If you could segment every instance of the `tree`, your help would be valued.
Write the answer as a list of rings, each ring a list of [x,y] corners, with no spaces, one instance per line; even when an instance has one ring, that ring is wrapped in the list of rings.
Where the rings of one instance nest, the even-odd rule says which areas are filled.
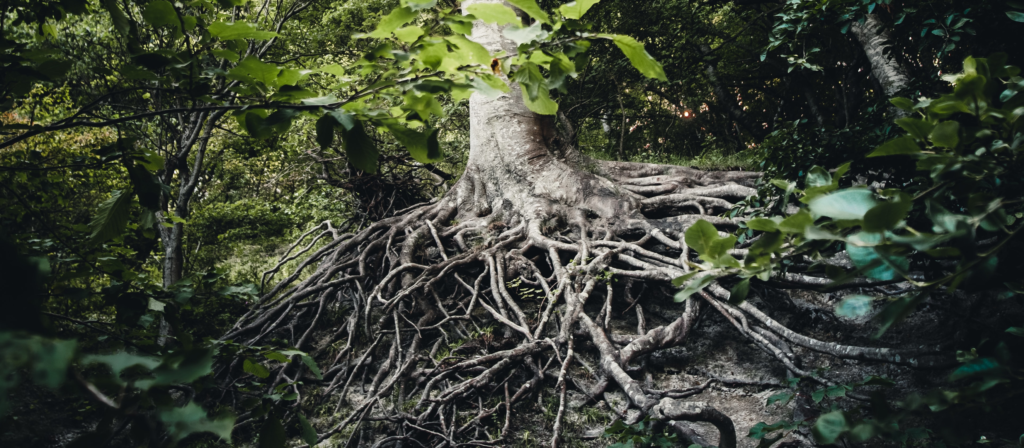
[[[629,363],[642,355],[684,343],[704,305],[737,324],[737,329],[802,377],[810,374],[794,365],[775,342],[735,321],[757,320],[792,342],[833,356],[891,362],[914,351],[844,346],[805,337],[789,330],[752,305],[734,306],[742,299],[737,286],[731,293],[713,282],[715,270],[706,273],[691,268],[690,250],[711,264],[734,265],[736,237],[720,238],[718,229],[736,228],[740,220],[713,216],[732,208],[735,200],[750,196],[756,172],[704,172],[683,167],[591,160],[556,138],[553,116],[557,107],[530,77],[539,75],[527,62],[506,79],[508,93],[489,98],[479,93],[470,97],[471,150],[465,173],[445,197],[380,221],[359,232],[335,238],[310,256],[223,337],[255,344],[295,332],[297,349],[320,353],[341,337],[347,342],[325,369],[337,372],[322,394],[339,399],[338,410],[349,400],[353,379],[371,372],[373,379],[341,421],[318,434],[320,442],[360,422],[371,412],[408,429],[384,440],[433,440],[449,427],[448,439],[468,440],[472,424],[457,426],[444,420],[470,406],[501,378],[508,377],[504,403],[481,409],[474,422],[506,409],[541,387],[551,365],[538,364],[544,355],[561,361],[554,369],[560,401],[551,444],[557,445],[575,346],[584,341],[598,349],[602,377],[587,393],[594,398],[610,387],[623,390],[633,407],[661,424],[684,421],[708,421],[719,429],[719,447],[736,447],[736,433],[731,418],[711,406],[648,392],[627,373]],[[686,300],[686,311],[669,324],[646,330],[641,323],[639,335],[625,338],[610,333],[611,305],[617,293],[631,297],[631,281],[668,283],[677,278],[686,286],[681,300],[694,293],[702,300]],[[512,42],[525,30],[541,30],[550,17],[530,1],[512,1],[534,22],[530,27],[474,21],[472,38],[490,52],[525,59],[526,41]],[[494,320],[506,342],[489,353],[442,351],[449,331],[469,340],[480,337],[463,324]],[[632,38],[611,37],[644,75],[661,77],[661,69]],[[484,11],[507,11],[498,3],[483,1],[464,2],[464,13],[486,17]],[[275,384],[295,384],[301,372],[283,368]],[[350,312],[342,321],[331,318],[329,312],[343,303]],[[764,240],[745,249],[751,253],[779,248]],[[394,412],[380,406],[382,399],[398,394]],[[585,304],[605,299],[596,316]],[[365,362],[387,352],[381,364]],[[224,371],[226,382],[242,371]],[[326,331],[334,336],[321,341],[318,331]],[[573,10],[568,5],[559,11],[568,18]],[[702,440],[681,428],[694,444]],[[622,290],[611,279],[627,279]],[[508,437],[508,422],[500,437]],[[540,303],[525,301],[532,294]],[[529,60],[544,56],[534,51]]]

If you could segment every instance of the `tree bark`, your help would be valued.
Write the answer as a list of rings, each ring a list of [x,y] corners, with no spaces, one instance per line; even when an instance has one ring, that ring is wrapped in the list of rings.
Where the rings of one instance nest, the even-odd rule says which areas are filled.
[[[885,54],[890,47],[891,37],[876,14],[866,14],[863,22],[855,22],[851,25],[850,29],[860,43],[870,63],[873,76],[879,81],[886,97],[892,97],[909,85],[909,76],[906,69],[893,58]]]

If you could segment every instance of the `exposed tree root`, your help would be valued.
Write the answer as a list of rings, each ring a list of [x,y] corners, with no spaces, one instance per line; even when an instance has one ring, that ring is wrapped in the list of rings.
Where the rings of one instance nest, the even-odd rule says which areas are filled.
[[[322,382],[295,372],[297,362],[271,373],[278,383],[302,381],[291,388],[301,397],[294,409],[329,404],[336,417],[333,425],[316,428],[321,441],[350,430],[349,440],[361,441],[355,428],[366,422],[387,422],[390,434],[372,441],[372,446],[498,446],[508,441],[512,406],[531,398],[553,393],[558,403],[549,444],[558,447],[567,406],[567,388],[598,398],[609,388],[622,389],[634,409],[633,420],[645,415],[668,424],[692,443],[706,444],[711,435],[700,435],[680,422],[708,422],[718,429],[718,447],[736,447],[736,431],[731,419],[708,404],[686,400],[708,386],[672,391],[647,389],[634,377],[640,370],[632,364],[648,353],[685,344],[705,304],[733,324],[740,333],[796,375],[807,376],[787,342],[835,357],[915,365],[920,352],[842,345],[803,336],[777,322],[748,302],[737,307],[727,304],[728,293],[718,284],[685,305],[685,311],[668,324],[647,329],[643,305],[633,296],[631,279],[619,290],[608,281],[611,276],[664,283],[689,271],[691,256],[682,235],[689,224],[703,218],[725,229],[736,224],[733,220],[706,215],[732,207],[731,200],[748,195],[754,174],[738,172],[702,172],[686,168],[609,162],[602,165],[602,176],[580,173],[624,188],[614,199],[634,208],[627,215],[606,215],[587,207],[601,199],[601,192],[569,204],[548,198],[542,205],[521,202],[524,196],[505,192],[507,205],[473,189],[485,184],[468,173],[445,199],[413,208],[354,233],[342,234],[324,223],[309,243],[270,272],[303,253],[313,253],[273,289],[224,336],[253,346],[280,338],[315,356],[325,374]],[[636,335],[611,332],[611,321],[634,308],[639,322]],[[244,374],[237,362],[219,373],[225,384]],[[576,355],[581,351],[595,350],[601,365],[595,370]],[[631,302],[629,310],[613,310],[613,298],[618,292]],[[314,244],[326,238],[330,241],[314,252]],[[479,205],[480,198],[499,207]],[[602,210],[621,209],[621,203]]]

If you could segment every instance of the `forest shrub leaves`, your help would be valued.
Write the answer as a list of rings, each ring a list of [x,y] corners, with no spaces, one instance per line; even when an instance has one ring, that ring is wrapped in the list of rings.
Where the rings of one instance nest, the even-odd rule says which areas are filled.
[[[559,7],[559,11],[565,18],[578,20],[593,6],[601,0],[577,0],[564,4]]]
[[[500,25],[520,23],[520,20],[513,10],[499,3],[475,3],[467,7],[466,10],[475,17],[487,23]]]
[[[121,235],[125,228],[129,220],[130,211],[133,195],[130,190],[115,191],[109,199],[101,203],[94,218],[90,223],[90,227],[92,230],[90,237],[90,244],[99,244]]]
[[[668,81],[662,65],[647,52],[643,45],[631,37],[622,35],[599,34],[598,37],[611,39],[626,56],[630,61],[632,65],[646,77],[666,81]]]
[[[253,24],[245,22],[228,22],[218,21],[211,24],[208,29],[211,35],[225,41],[240,39],[269,40],[280,35],[275,32],[263,30]]]

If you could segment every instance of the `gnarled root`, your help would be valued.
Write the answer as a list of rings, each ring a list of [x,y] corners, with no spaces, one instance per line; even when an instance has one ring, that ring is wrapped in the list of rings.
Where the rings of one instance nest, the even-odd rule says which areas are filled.
[[[705,439],[680,422],[708,422],[718,429],[718,447],[736,447],[736,431],[731,418],[707,404],[685,400],[708,386],[682,391],[647,390],[634,377],[632,363],[653,352],[685,344],[704,306],[726,318],[744,336],[797,375],[806,375],[784,341],[837,357],[864,360],[913,363],[905,354],[887,349],[845,346],[813,339],[791,331],[748,303],[735,307],[727,303],[727,293],[715,284],[702,300],[688,300],[683,313],[666,325],[645,329],[644,307],[628,288],[621,290],[637,311],[639,335],[618,334],[611,331],[613,295],[617,294],[609,276],[664,283],[689,271],[691,254],[682,238],[685,228],[702,217],[726,229],[736,221],[706,215],[732,206],[731,200],[751,194],[752,173],[706,173],[686,168],[608,162],[601,166],[605,180],[624,187],[625,203],[640,204],[627,216],[589,216],[586,210],[550,199],[542,206],[514,203],[509,207],[480,207],[472,201],[482,197],[470,172],[445,199],[402,212],[358,232],[343,234],[326,225],[298,253],[312,253],[223,336],[253,346],[281,339],[314,356],[324,374],[322,381],[311,377],[296,363],[278,365],[271,378],[297,392],[301,400],[290,404],[289,415],[323,407],[333,410],[333,418],[315,419],[319,441],[350,431],[349,441],[360,440],[354,428],[365,422],[385,422],[389,433],[373,439],[373,446],[499,446],[510,438],[512,407],[530,398],[553,393],[558,403],[553,419],[551,447],[559,445],[569,388],[590,395],[614,386],[622,390],[638,413],[667,423],[699,445]],[[231,384],[244,374],[237,361],[219,369],[221,384]],[[595,349],[601,366],[595,372],[577,354]],[[592,385],[593,374],[605,378]]]

